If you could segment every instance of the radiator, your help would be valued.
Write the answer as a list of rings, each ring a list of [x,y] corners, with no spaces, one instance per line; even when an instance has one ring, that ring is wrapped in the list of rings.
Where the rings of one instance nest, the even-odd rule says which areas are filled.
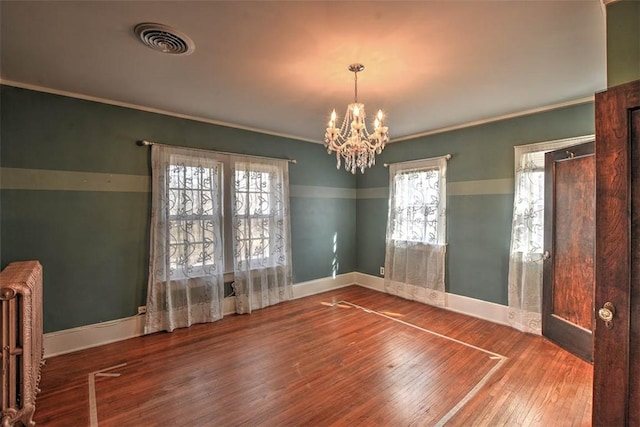
[[[1,307],[0,322],[2,333],[2,350],[1,354],[2,374],[2,415],[1,422],[2,427],[15,426],[35,426],[33,419],[35,404],[43,361],[42,296],[42,267],[38,261],[12,262],[0,274],[0,303]]]

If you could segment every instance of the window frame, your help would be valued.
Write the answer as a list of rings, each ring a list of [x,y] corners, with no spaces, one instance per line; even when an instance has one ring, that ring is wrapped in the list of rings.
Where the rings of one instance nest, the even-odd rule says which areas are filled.
[[[217,205],[221,207],[220,212],[213,212],[203,220],[201,215],[195,214],[185,217],[171,212],[171,207],[167,205],[166,216],[166,223],[167,231],[176,224],[191,219],[200,222],[199,228],[202,233],[206,230],[208,220],[215,227],[216,222],[220,222],[223,228],[221,232],[223,254],[226,246],[223,235],[224,225],[222,198],[224,192],[223,183],[224,162],[217,156],[207,158],[208,161],[215,161],[219,169],[213,178],[212,174],[215,168],[202,166],[199,161],[200,157],[183,154],[173,154],[176,160],[170,159],[165,170],[166,175],[164,189],[169,200],[172,191],[186,192],[186,191],[203,193],[209,191],[201,186],[196,187],[192,186],[188,187],[186,172],[188,168],[204,168],[209,170],[210,178],[216,179],[217,185],[212,182],[211,187],[218,186],[219,191]],[[181,266],[185,263],[175,256],[181,252],[179,248],[185,244],[178,242],[173,243],[171,239],[167,239],[165,251],[169,267],[171,268],[171,279],[176,280],[203,277],[211,275],[211,269],[216,266],[216,260],[207,263],[204,259],[200,265],[194,265],[187,273]],[[182,178],[183,186],[171,186],[172,169],[177,167],[184,169]],[[201,249],[206,243],[206,237],[202,234],[202,238],[196,242]],[[212,209],[216,206],[216,202],[212,202]],[[170,237],[173,233],[167,232]]]
[[[272,189],[270,188],[266,191],[252,191],[251,179],[249,176],[246,186],[246,191],[242,191],[240,194],[246,195],[246,199],[250,202],[252,193],[259,199],[261,195],[266,195],[268,208],[266,213],[255,213],[249,212],[241,218],[250,221],[247,227],[250,236],[241,240],[248,242],[249,248],[253,248],[252,242],[262,241],[262,252],[264,256],[257,259],[252,257],[248,259],[244,258],[239,259],[244,262],[250,261],[250,269],[276,266],[275,257],[273,250],[273,245],[275,240],[276,222],[282,220],[274,206],[276,202]],[[234,176],[235,196],[237,199],[238,191],[236,183],[239,178],[238,173],[260,174],[269,176],[277,172],[277,168],[272,165],[258,161],[244,160],[236,160],[232,169]],[[262,236],[253,238],[251,234],[252,227],[251,220],[266,221],[269,223],[261,228],[269,233],[266,237]],[[268,185],[271,185],[271,180],[262,178]],[[239,171],[236,165],[244,167]],[[251,165],[249,169],[243,165]],[[251,205],[247,206],[248,211]],[[266,239],[266,245],[263,243]],[[235,209],[232,205],[231,209]]]
[[[450,155],[438,157],[412,161],[390,164],[389,181],[390,192],[389,197],[389,209],[387,225],[387,240],[394,241],[399,241],[424,244],[429,245],[446,245],[446,175],[447,161]],[[435,185],[430,188],[431,192],[438,191],[438,203],[436,208],[435,229],[433,233],[424,232],[423,237],[431,235],[434,237],[426,240],[417,240],[405,235],[398,235],[397,224],[398,221],[394,221],[396,217],[392,212],[392,208],[398,208],[392,204],[397,203],[398,183],[397,178],[401,175],[431,173],[435,171],[437,179]],[[409,210],[413,205],[406,205],[405,209]],[[421,206],[427,205],[432,206],[433,204],[426,203]],[[423,195],[428,198],[428,192]],[[425,223],[434,222],[426,220]]]

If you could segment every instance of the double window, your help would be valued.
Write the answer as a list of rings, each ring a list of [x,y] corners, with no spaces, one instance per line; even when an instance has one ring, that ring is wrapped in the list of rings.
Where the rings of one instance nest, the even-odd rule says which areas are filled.
[[[170,275],[174,278],[198,277],[216,274],[219,269],[230,275],[237,266],[253,268],[267,267],[276,264],[282,234],[277,231],[283,227],[285,211],[282,188],[282,181],[277,179],[279,166],[255,160],[239,160],[232,156],[212,153],[213,158],[206,158],[174,155],[166,166],[165,186],[166,232],[166,254]]]
[[[287,162],[283,160],[224,154],[209,151],[159,145],[152,148],[152,193],[149,279],[145,328],[147,333],[184,327],[195,323],[210,322],[222,317],[226,282],[232,281],[237,313],[246,313],[291,298],[291,273],[288,212],[288,175]]]

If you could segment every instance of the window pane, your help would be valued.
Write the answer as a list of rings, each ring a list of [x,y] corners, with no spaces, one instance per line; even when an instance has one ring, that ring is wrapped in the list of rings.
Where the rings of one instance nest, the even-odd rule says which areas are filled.
[[[514,229],[513,250],[527,254],[542,254],[544,234],[544,172],[539,170],[519,171],[517,195],[514,201]]]
[[[270,210],[269,202],[269,198],[268,194],[260,193],[253,193],[249,195],[251,214],[254,215],[268,215]]]
[[[184,159],[184,163],[171,164],[167,168],[167,185],[166,202],[168,213],[168,256],[170,269],[176,273],[176,277],[185,276],[196,277],[213,273],[218,268],[217,263],[221,261],[222,243],[220,228],[222,195],[219,188],[222,170],[222,164],[211,162],[206,166],[194,164],[200,162],[199,158]]]
[[[436,168],[420,171],[411,171],[397,173],[394,178],[394,212],[392,224],[392,239],[399,240],[418,241],[426,243],[437,243],[439,210],[439,172]]]
[[[268,239],[256,239],[251,241],[251,254],[253,259],[260,258],[268,258],[269,255],[268,250]]]
[[[249,208],[248,197],[247,193],[237,192],[235,196],[235,210],[238,215],[245,216],[249,214]]]
[[[252,266],[262,265],[270,259],[269,249],[272,239],[278,238],[272,230],[276,229],[278,221],[276,215],[276,193],[282,192],[282,188],[276,178],[277,174],[269,173],[274,166],[258,163],[238,162],[234,164],[235,169],[235,184],[234,188],[235,206],[234,215],[238,216],[234,222],[236,254],[241,261],[249,261]]]

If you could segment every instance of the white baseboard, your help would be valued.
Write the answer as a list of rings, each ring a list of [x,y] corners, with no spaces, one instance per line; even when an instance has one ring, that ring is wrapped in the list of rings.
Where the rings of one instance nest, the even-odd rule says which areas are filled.
[[[355,283],[360,286],[381,292],[384,292],[384,278],[366,274],[365,273],[355,272]]]
[[[144,328],[145,315],[139,315],[126,318],[64,330],[44,334],[44,357],[46,358],[114,342],[136,337],[142,335]]]
[[[447,309],[467,315],[479,318],[503,325],[508,325],[508,307],[504,305],[499,304],[463,296],[449,293],[447,293],[445,303]]]
[[[139,315],[131,317],[44,334],[44,341],[45,357],[51,357],[143,335],[145,315]],[[352,272],[335,276],[298,283],[293,286],[293,298],[296,299],[356,284],[380,292],[384,292],[384,278],[356,272]],[[507,324],[508,314],[506,306],[463,296],[447,293],[445,301],[445,308],[457,312],[501,324]],[[235,298],[225,298],[224,305],[224,315],[235,313]]]
[[[472,298],[458,295],[450,293],[446,293],[445,302],[445,308],[449,310],[501,324],[508,325],[508,307],[503,305]],[[356,284],[377,291],[384,292],[384,278],[356,272],[355,277]]]
[[[317,294],[331,290],[337,289],[356,284],[355,277],[355,273],[351,273],[341,274],[334,277],[323,278],[305,282],[298,283],[293,286],[293,298],[296,299]]]
[[[143,335],[144,331],[145,315],[140,315],[54,332],[44,334],[44,342],[45,358],[64,354],[135,337]],[[294,284],[293,289],[293,298],[296,299],[355,284],[355,273],[348,273],[335,276]],[[235,298],[231,297],[224,300],[223,312],[226,316],[235,312]]]

